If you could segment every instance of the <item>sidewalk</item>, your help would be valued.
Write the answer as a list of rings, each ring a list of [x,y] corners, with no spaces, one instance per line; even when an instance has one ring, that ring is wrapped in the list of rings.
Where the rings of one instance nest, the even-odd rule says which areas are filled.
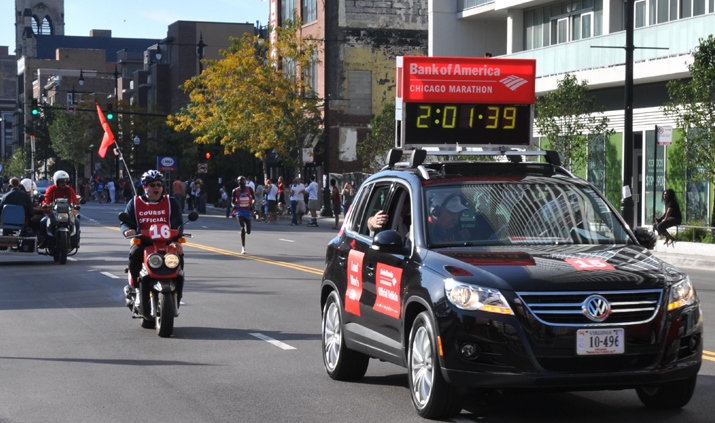
[[[665,246],[663,240],[659,240],[652,252],[660,259],[676,266],[684,266],[715,270],[715,244],[708,244],[678,241],[673,247]]]

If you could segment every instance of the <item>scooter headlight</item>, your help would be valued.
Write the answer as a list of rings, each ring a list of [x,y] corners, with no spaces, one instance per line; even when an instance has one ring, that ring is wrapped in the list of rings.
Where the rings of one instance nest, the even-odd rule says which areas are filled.
[[[147,258],[147,262],[150,267],[155,269],[161,267],[163,263],[163,259],[161,255],[157,254],[152,254]]]
[[[168,268],[172,269],[176,268],[179,264],[180,260],[178,255],[174,254],[167,254],[164,256],[164,260],[165,264]]]
[[[58,222],[68,222],[69,220],[69,214],[67,213],[59,213],[58,212],[57,217]]]

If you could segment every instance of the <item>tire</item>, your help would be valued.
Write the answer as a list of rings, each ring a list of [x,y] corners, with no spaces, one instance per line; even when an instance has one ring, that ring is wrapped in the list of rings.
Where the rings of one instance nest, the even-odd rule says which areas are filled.
[[[642,386],[636,389],[639,398],[644,405],[649,408],[663,410],[681,408],[688,404],[691,399],[695,389],[697,378],[697,374],[685,380],[649,386]]]
[[[155,327],[157,334],[161,337],[170,337],[173,332],[173,326],[175,314],[173,297],[172,293],[167,293],[161,292],[158,297],[158,312],[155,321]]]
[[[457,393],[456,389],[444,380],[439,366],[436,336],[433,323],[428,312],[424,311],[417,316],[414,322],[410,333],[408,357],[408,379],[413,405],[420,416],[430,419],[438,419],[460,414],[463,397]]]
[[[57,232],[56,244],[57,260],[61,264],[66,264],[67,260],[69,244],[68,233],[60,231],[61,232]]]
[[[147,319],[141,318],[140,321],[140,325],[142,328],[149,329],[154,329],[155,327],[155,321],[152,317],[152,319]]]
[[[364,376],[367,370],[369,362],[369,357],[361,353],[348,349],[345,345],[345,341],[343,337],[343,326],[340,303],[337,292],[333,291],[329,296],[324,307],[322,315],[322,344],[323,360],[325,368],[331,379],[344,381],[359,380]]]

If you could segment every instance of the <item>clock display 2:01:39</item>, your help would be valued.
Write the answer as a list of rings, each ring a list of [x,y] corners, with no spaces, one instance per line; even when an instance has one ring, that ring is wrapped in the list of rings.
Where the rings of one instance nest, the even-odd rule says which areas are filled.
[[[415,128],[427,129],[437,125],[445,129],[457,128],[464,129],[479,127],[485,129],[494,129],[509,130],[517,128],[518,123],[517,119],[519,108],[525,106],[470,104],[458,104],[454,105],[442,104],[416,104]]]
[[[531,138],[531,105],[486,104],[424,103],[405,103],[405,139],[408,144],[429,144],[438,143],[524,145],[529,145]]]

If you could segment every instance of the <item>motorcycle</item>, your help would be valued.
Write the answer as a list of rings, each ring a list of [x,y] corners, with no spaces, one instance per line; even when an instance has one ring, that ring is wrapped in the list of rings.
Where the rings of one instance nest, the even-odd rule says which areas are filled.
[[[168,244],[174,241],[185,244],[185,237],[192,237],[189,233],[180,236],[181,228],[173,229],[166,223],[157,223],[135,235],[130,236],[132,243],[137,245],[141,244],[145,245],[142,269],[139,275],[138,282],[133,280],[128,268],[124,270],[128,274],[129,286],[125,287],[125,304],[132,312],[132,317],[140,319],[140,325],[144,328],[154,328],[160,337],[169,337],[173,334],[174,320],[179,314],[178,284],[183,284],[184,276],[176,246]],[[188,214],[188,221],[197,221],[198,213],[194,211]],[[128,218],[127,213],[123,212],[118,215],[121,222],[126,222]],[[144,309],[148,304],[150,308],[149,313],[145,316]]]
[[[46,206],[52,208],[52,212],[45,217],[47,221],[44,245],[46,255],[51,255],[56,263],[66,264],[68,256],[74,255],[78,252],[80,240],[80,232],[77,221],[81,216],[76,212],[80,209],[80,205],[73,205],[69,203],[68,199],[56,199],[51,206]],[[43,249],[42,245],[37,249]],[[80,200],[81,205],[84,200]]]

